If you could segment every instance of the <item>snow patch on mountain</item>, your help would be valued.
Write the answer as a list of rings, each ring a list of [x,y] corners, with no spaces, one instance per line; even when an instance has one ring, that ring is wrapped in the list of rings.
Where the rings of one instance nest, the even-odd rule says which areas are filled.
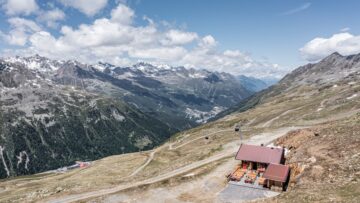
[[[192,78],[205,78],[206,76],[206,75],[199,73],[192,73],[194,74],[189,74],[189,77]]]
[[[19,165],[24,162],[25,165],[24,166],[25,169],[28,170],[28,165],[30,161],[29,157],[26,151],[21,151],[18,156],[15,157],[18,159],[17,166],[18,169],[19,167]],[[26,157],[25,158],[25,159],[22,158]]]
[[[112,112],[112,116],[118,121],[124,121],[125,119],[125,117],[123,115],[119,114],[119,112],[117,110],[113,109]]]
[[[35,56],[27,57],[18,57],[20,56],[4,58],[4,61],[10,63],[23,65],[27,67],[28,69],[44,73],[45,72],[54,72],[60,68],[60,66],[64,64],[64,61],[58,60],[53,60],[37,55],[33,55]]]

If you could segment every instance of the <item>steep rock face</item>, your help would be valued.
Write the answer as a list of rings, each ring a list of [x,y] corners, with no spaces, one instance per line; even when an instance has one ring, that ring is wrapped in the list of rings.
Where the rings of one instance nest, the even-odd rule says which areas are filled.
[[[32,57],[15,57],[0,60],[0,178],[17,175],[30,174],[52,169],[70,164],[77,160],[91,160],[114,154],[131,152],[153,148],[165,140],[172,134],[180,130],[205,122],[222,110],[249,96],[251,92],[240,85],[232,75],[201,70],[187,69],[181,67],[155,66],[148,64],[140,63],[130,67],[116,67],[110,64],[100,63],[94,66],[80,63],[76,61],[65,61],[51,60],[37,55]]]

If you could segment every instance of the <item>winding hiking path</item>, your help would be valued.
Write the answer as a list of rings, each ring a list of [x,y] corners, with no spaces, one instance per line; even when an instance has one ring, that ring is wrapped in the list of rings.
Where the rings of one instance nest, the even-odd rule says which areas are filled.
[[[303,106],[299,106],[301,107],[298,107],[294,109],[290,109],[284,112],[270,120],[266,122],[261,126],[264,127],[270,127],[272,123],[276,120],[277,120],[281,117],[289,113],[297,110],[301,108],[303,108]]]
[[[151,152],[148,158],[145,163],[138,168],[129,175],[128,177],[130,177],[134,176],[145,168],[153,159],[155,154],[158,150],[160,148],[157,148],[157,149]]]
[[[329,101],[327,100],[329,99],[325,99],[321,101],[320,105],[317,110],[318,111],[319,111],[323,110],[325,106],[325,102]]]
[[[166,144],[162,146],[157,148],[151,152],[148,158],[145,163],[138,168],[134,171],[127,177],[131,177],[134,176],[144,169],[153,159],[156,152],[157,152],[164,148],[168,147],[169,150],[175,150],[184,146],[200,139],[203,139],[204,137],[213,135],[219,133],[224,132],[228,132],[233,130],[221,130],[219,131],[213,132],[200,137],[194,139],[184,143],[178,146],[174,147],[172,146],[177,143],[174,143]],[[188,137],[189,136],[185,136],[185,137],[181,139],[181,140]],[[180,141],[179,139],[178,143]]]
[[[227,130],[222,130],[210,133],[196,138],[192,140],[186,142],[182,144],[181,144],[178,146],[173,147],[173,145],[176,143],[173,143],[169,144],[169,150],[175,150],[191,143],[198,140],[202,139],[206,137],[210,137],[209,136],[223,132],[232,132],[233,130],[234,129],[229,130],[229,129]]]
[[[161,151],[159,150],[163,148],[168,145],[164,145],[155,149],[150,153],[149,157],[143,165],[142,165],[129,175],[128,177],[131,177],[137,174],[145,168],[154,158],[156,152]]]
[[[241,142],[239,141],[226,144],[223,151],[206,159],[195,162],[185,166],[163,174],[142,181],[116,186],[112,188],[99,190],[80,194],[76,194],[51,200],[44,202],[57,203],[66,203],[84,200],[97,197],[111,194],[119,192],[123,190],[154,183],[168,179],[182,174],[215,161],[221,160],[221,159],[234,156],[235,153]],[[275,130],[271,132],[263,133],[252,137],[244,141],[244,143],[252,144],[256,144],[269,143],[288,132],[288,131],[297,129],[300,127],[289,127],[287,128],[282,128]],[[145,166],[147,165],[143,165],[142,170]],[[155,149],[153,156],[156,151]]]

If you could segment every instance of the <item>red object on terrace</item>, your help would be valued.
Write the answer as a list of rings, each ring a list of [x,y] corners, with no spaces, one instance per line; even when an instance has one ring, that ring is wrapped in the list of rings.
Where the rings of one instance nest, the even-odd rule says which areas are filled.
[[[287,179],[289,174],[289,167],[285,165],[275,164],[270,164],[267,168],[264,174],[263,173],[263,177],[270,180],[282,182],[286,182]]]
[[[238,151],[235,159],[238,160],[248,161],[262,163],[270,164],[271,163],[280,164],[283,154],[283,149],[281,148],[273,148],[262,146],[248,145],[242,144],[239,149]]]

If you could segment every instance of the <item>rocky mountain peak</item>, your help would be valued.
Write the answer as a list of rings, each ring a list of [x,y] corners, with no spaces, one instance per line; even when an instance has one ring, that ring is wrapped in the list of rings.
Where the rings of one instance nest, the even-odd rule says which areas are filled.
[[[353,74],[360,71],[360,54],[355,55],[343,56],[337,52],[336,52],[326,57],[317,63],[309,64],[300,67],[294,70],[283,78],[280,83],[284,83],[291,84],[291,86],[305,84],[317,85],[319,84],[332,83],[341,80],[348,77]]]
[[[343,57],[339,52],[334,52],[327,57],[337,57],[335,58]]]
[[[340,53],[336,52],[333,53],[326,57],[321,60],[320,63],[333,63],[338,61],[344,58]]]

